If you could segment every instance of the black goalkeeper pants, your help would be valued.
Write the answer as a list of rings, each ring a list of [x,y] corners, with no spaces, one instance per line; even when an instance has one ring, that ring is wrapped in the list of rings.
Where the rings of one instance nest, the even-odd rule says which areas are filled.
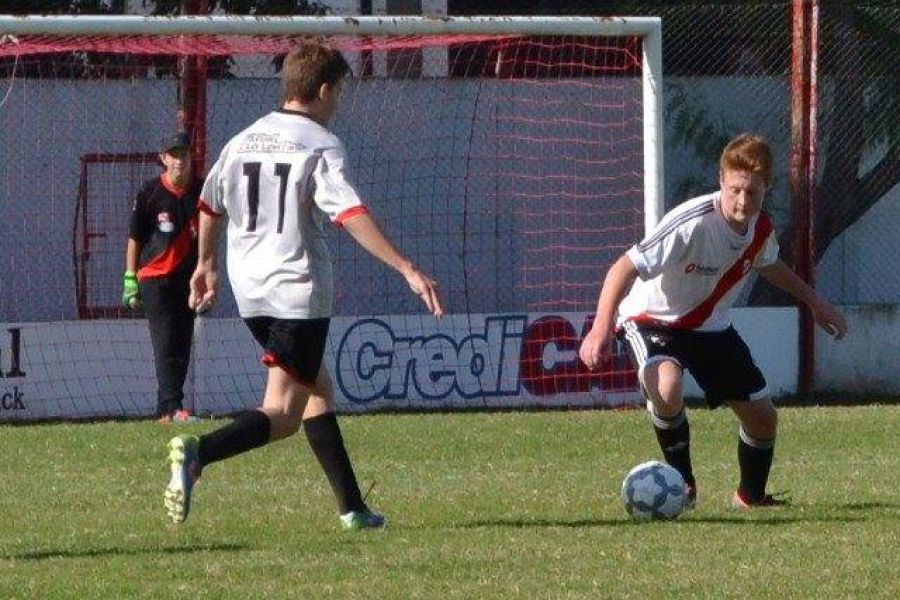
[[[141,296],[148,321],[154,355],[155,369],[158,387],[156,417],[169,414],[183,408],[184,386],[190,360],[195,314],[188,306],[190,271],[182,271],[171,276],[148,279],[139,283]]]

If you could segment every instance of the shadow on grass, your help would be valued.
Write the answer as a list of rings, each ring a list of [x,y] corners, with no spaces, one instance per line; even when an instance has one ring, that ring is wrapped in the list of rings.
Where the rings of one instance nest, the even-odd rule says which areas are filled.
[[[900,509],[900,503],[890,502],[892,503],[880,502],[860,502],[858,503],[849,503],[845,504],[825,505],[831,508],[852,511],[864,511],[882,509]]]
[[[200,545],[164,547],[132,548],[114,547],[109,548],[50,550],[17,553],[4,555],[0,555],[0,559],[11,560],[40,561],[55,558],[75,558],[109,556],[131,556],[161,554],[189,554],[198,552],[239,551],[247,549],[247,545],[241,544],[198,544]]]
[[[787,509],[766,509],[752,512],[736,512],[733,516],[699,515],[695,513],[678,520],[679,523],[725,524],[742,525],[746,524],[757,525],[787,525],[799,523],[848,523],[866,521],[868,517],[857,514],[842,515],[838,514],[820,514],[816,515],[800,513]],[[643,524],[623,517],[619,519],[548,519],[504,518],[489,520],[478,520],[457,525],[460,528],[497,527],[527,528],[532,527],[602,527],[633,526]],[[895,509],[900,507],[893,503],[867,502],[828,506],[827,508],[857,513],[863,511],[882,509]]]
[[[732,517],[726,516],[692,517],[681,520],[685,523],[719,524],[732,525],[751,525],[755,526],[764,525],[776,526],[803,523],[848,523],[866,521],[866,517],[858,516],[851,516],[823,515],[819,516],[805,515],[764,515],[756,512],[751,514],[736,515]]]
[[[460,524],[456,527],[463,528],[496,527],[512,527],[516,528],[539,527],[569,527],[574,528],[603,526],[604,527],[628,525],[632,525],[631,521],[624,519],[573,519],[569,520],[557,519],[530,519],[502,518],[493,520],[479,520]]]

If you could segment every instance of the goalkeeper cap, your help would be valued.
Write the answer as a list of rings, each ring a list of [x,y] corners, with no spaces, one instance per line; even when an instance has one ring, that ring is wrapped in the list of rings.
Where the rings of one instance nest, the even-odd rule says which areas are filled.
[[[170,136],[165,137],[162,141],[161,150],[163,152],[167,152],[170,150],[178,148],[185,148],[190,146],[190,139],[187,133],[183,132],[178,132]]]

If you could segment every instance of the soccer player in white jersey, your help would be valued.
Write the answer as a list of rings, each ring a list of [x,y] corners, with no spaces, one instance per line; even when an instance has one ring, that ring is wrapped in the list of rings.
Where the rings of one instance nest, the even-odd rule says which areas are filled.
[[[697,489],[690,458],[690,433],[682,396],[683,370],[689,370],[706,395],[707,403],[714,408],[726,402],[739,418],[738,455],[740,481],[731,501],[737,509],[778,505],[787,502],[766,492],[777,430],[777,412],[769,396],[765,378],[753,361],[750,351],[729,321],[729,311],[752,270],[808,306],[820,326],[840,340],[848,331],[845,317],[807,285],[778,256],[778,244],[770,217],[762,211],[764,197],[771,183],[772,155],[768,143],[758,135],[742,134],[728,143],[720,158],[720,191],[685,202],[665,215],[655,229],[618,259],[608,271],[601,290],[593,324],[580,349],[580,358],[590,369],[598,368],[601,356],[617,333],[627,339],[660,446],[667,462],[681,472],[688,486],[688,507],[696,504]]]
[[[407,260],[384,235],[345,176],[345,150],[340,140],[327,128],[338,106],[343,80],[350,70],[341,53],[323,44],[306,43],[285,57],[282,76],[283,107],[263,117],[229,141],[208,175],[200,197],[199,262],[191,280],[190,306],[202,312],[215,301],[218,289],[216,241],[223,224],[227,222],[227,268],[239,312],[263,350],[262,361],[268,368],[268,381],[261,407],[240,414],[231,424],[201,437],[182,435],[169,441],[169,456],[172,474],[164,496],[169,516],[178,523],[188,516],[193,485],[207,465],[295,434],[302,424],[309,442],[335,493],[342,525],[349,529],[382,528],[385,519],[365,505],[336,418],[329,374],[322,362],[332,304],[332,268],[322,229],[325,219],[347,231],[369,252],[399,272],[435,317],[444,313],[436,283]]]

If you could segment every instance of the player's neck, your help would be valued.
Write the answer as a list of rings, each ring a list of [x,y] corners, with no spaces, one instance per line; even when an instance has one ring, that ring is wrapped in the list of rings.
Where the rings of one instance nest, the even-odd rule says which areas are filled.
[[[312,119],[324,127],[328,127],[328,120],[327,116],[316,103],[307,104],[294,100],[283,103],[282,109],[289,112],[300,113]]]
[[[165,174],[166,178],[171,186],[177,189],[182,190],[187,187],[191,180],[191,176],[190,171],[185,170],[177,176],[167,171]]]

